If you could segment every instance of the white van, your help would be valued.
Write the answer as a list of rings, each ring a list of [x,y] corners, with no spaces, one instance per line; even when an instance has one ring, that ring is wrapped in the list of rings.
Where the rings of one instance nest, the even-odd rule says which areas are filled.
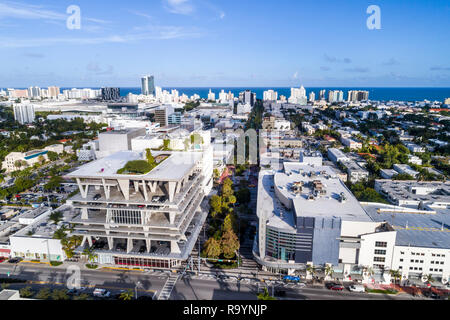
[[[360,292],[364,293],[365,291],[365,287],[362,285],[352,285],[348,287],[351,292]]]

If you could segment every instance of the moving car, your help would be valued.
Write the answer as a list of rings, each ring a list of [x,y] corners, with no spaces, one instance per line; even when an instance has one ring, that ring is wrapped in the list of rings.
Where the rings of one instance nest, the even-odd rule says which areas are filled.
[[[351,292],[360,292],[364,293],[365,291],[365,287],[362,285],[352,285],[348,287]]]

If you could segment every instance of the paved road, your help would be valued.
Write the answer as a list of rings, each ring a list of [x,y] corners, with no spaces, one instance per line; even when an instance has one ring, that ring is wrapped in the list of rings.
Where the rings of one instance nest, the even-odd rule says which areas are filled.
[[[251,281],[243,281],[239,283],[235,280],[216,280],[205,276],[197,277],[193,276],[180,279],[172,292],[171,300],[255,300],[259,286],[260,290],[264,284]],[[159,293],[165,284],[168,275],[163,273],[148,274],[140,271],[133,271],[103,269],[99,270],[81,270],[81,285],[89,288],[90,292],[96,287],[109,289],[113,294],[125,289],[134,289],[138,281],[143,285],[138,290],[138,295],[152,295],[156,292]],[[65,268],[57,267],[49,267],[45,265],[22,263],[15,265],[4,263],[0,265],[0,277],[7,277],[7,271],[12,272],[10,277],[33,281],[32,287],[37,290],[43,286],[63,287],[70,275]],[[305,300],[303,299],[324,300],[334,299],[339,300],[355,300],[378,299],[382,300],[413,299],[410,295],[379,295],[345,292],[334,292],[321,288],[297,288],[291,284],[284,288],[286,295],[283,299]],[[20,288],[28,285],[22,284],[13,284],[9,288]],[[269,284],[269,293],[272,288]]]

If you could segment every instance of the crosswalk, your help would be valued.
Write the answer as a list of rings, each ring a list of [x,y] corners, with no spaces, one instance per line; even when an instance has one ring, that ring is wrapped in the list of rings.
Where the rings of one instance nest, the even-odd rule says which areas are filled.
[[[169,300],[170,298],[170,296],[180,276],[173,274],[175,275],[170,275],[165,284],[159,295],[158,300]]]

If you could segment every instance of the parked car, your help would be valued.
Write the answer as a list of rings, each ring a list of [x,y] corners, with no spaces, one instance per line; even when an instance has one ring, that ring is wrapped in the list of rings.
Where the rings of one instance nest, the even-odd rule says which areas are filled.
[[[362,285],[352,285],[348,287],[351,292],[360,292],[364,293],[365,291],[365,287]]]
[[[96,194],[93,198],[94,201],[96,201],[100,199],[101,198],[101,194]]]
[[[338,284],[333,286],[330,288],[332,291],[341,291],[345,288],[341,285]]]
[[[426,291],[422,294],[426,297],[438,300],[442,299],[441,298],[441,296],[435,292]]]
[[[332,282],[330,283],[326,283],[326,285],[325,285],[327,289],[331,290],[340,291],[344,289],[345,288],[341,285],[337,283]]]
[[[22,259],[17,257],[16,258],[12,258],[7,261],[10,263],[16,264],[19,263]]]
[[[94,297],[107,298],[111,296],[111,293],[105,289],[102,289],[98,288],[94,290],[93,295]]]

